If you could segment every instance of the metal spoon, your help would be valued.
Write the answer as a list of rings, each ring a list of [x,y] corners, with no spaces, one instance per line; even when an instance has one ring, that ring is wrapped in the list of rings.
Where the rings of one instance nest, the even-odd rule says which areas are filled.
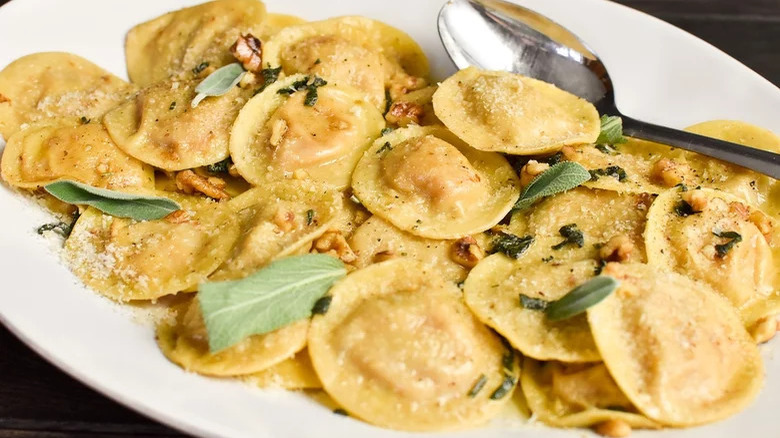
[[[458,68],[464,68],[471,65],[486,69],[511,71],[551,83],[593,103],[600,114],[622,116],[624,133],[629,136],[678,147],[722,160],[780,179],[780,154],[732,143],[640,121],[622,114],[616,106],[613,85],[604,64],[581,40],[567,29],[544,16],[516,4],[501,0],[449,0],[440,11],[438,21],[439,34],[447,52]]]

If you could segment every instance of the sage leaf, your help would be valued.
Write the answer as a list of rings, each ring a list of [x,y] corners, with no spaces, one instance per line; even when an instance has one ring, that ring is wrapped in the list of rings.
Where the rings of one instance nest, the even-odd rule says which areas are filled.
[[[627,138],[623,136],[622,118],[617,116],[612,116],[602,115],[600,120],[601,124],[601,128],[600,133],[596,141],[596,145],[613,145],[627,142]]]
[[[311,316],[316,303],[325,295],[333,284],[346,275],[346,268],[339,259],[323,254],[308,254],[304,255],[282,258],[244,279],[233,281],[206,283],[199,287],[198,297],[208,335],[210,352],[217,352],[229,347],[252,335],[268,333],[292,323]]]
[[[46,191],[59,200],[70,204],[91,206],[109,215],[122,218],[130,218],[136,220],[157,220],[181,209],[180,205],[174,201],[167,198],[138,195],[93,187],[79,182],[67,180],[62,180],[48,184],[44,187]]]
[[[190,104],[193,109],[204,99],[211,96],[220,96],[225,94],[238,84],[246,72],[240,63],[232,63],[218,69],[213,72],[197,85],[195,89],[196,95]]]
[[[554,195],[577,187],[591,178],[590,172],[581,165],[577,163],[568,161],[564,161],[552,166],[532,180],[530,184],[525,188],[520,197],[513,208],[513,211],[518,211],[527,208],[541,198]]]
[[[564,320],[585,312],[587,309],[599,303],[617,289],[620,283],[615,278],[608,276],[597,276],[578,286],[573,289],[563,297],[555,301],[548,304],[545,310],[546,315],[549,320],[554,321]]]

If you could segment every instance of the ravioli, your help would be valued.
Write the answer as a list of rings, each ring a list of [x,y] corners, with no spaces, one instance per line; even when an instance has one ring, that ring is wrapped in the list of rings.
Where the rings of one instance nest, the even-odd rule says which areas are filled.
[[[139,91],[136,96],[106,114],[104,121],[109,133],[118,146],[128,154],[144,162],[164,170],[173,171],[198,167],[218,162],[228,157],[229,130],[240,110],[249,97],[249,92],[236,87],[223,96],[205,98],[195,109],[190,105],[195,95],[196,80],[174,80],[157,83]]]
[[[509,211],[520,195],[519,181],[512,167],[500,154],[478,151],[469,147],[443,127],[411,127],[397,130],[376,140],[359,162],[353,176],[352,185],[354,193],[368,210],[399,228],[418,236],[437,239],[453,239],[483,231],[497,224]]]
[[[583,234],[584,246],[580,251],[583,258],[600,258],[601,249],[609,250],[611,246],[622,245],[614,250],[624,252],[615,256],[642,263],[646,260],[643,234],[645,229],[647,212],[652,202],[652,197],[646,195],[624,194],[602,190],[596,190],[580,187],[545,199],[528,209],[513,214],[508,231],[518,235],[528,234],[542,238],[550,238],[556,245],[564,240],[560,233],[560,228],[573,223]],[[549,247],[544,257],[552,256],[558,259],[563,252]]]
[[[433,103],[436,115],[450,130],[475,149],[518,155],[528,155],[543,154],[559,150],[564,146],[595,142],[600,132],[600,122],[598,112],[592,104],[551,84],[513,73],[481,70],[471,67],[459,72],[442,82],[433,97]]]
[[[135,188],[154,188],[154,174],[152,168],[122,152],[113,142],[102,123],[98,122],[83,123],[77,119],[59,118],[34,123],[23,130],[11,136],[3,152],[2,167],[2,177],[8,184],[25,189],[35,189],[61,179],[75,180],[92,186],[112,189]]]
[[[592,333],[605,364],[620,388],[639,410],[652,419],[669,426],[689,426],[721,420],[743,409],[755,398],[763,382],[763,365],[758,349],[729,302],[706,285],[679,274],[644,265],[624,265],[611,263],[603,271],[621,282],[617,291],[587,311]]]
[[[186,370],[212,376],[232,376],[247,375],[265,370],[283,362],[305,347],[309,323],[308,319],[295,322],[267,334],[250,336],[239,343],[216,353],[210,353],[208,345],[208,334],[203,320],[199,303],[196,297],[179,308],[174,322],[163,322],[158,325],[156,332],[158,346],[166,357]]]
[[[81,215],[65,245],[65,258],[76,275],[89,287],[108,297],[119,301],[148,300],[185,290],[202,282],[227,258],[239,234],[239,226],[232,212],[223,204],[217,204],[201,198],[187,197],[166,193],[167,197],[179,202],[183,210],[161,220],[139,222],[105,215],[93,208],[89,208]]]
[[[170,76],[193,69],[205,62],[211,67],[219,67],[232,62],[232,56],[228,48],[243,34],[261,35],[266,12],[264,4],[257,0],[218,0],[168,13],[136,26],[128,32],[125,42],[125,51],[128,74],[132,82],[141,86],[147,86],[166,79]]]
[[[372,216],[356,230],[349,242],[358,259],[353,263],[357,268],[362,269],[372,264],[393,258],[402,257],[411,259],[424,265],[432,271],[437,271],[442,278],[456,283],[465,280],[467,273],[467,269],[454,261],[451,256],[454,241],[437,240],[418,237],[400,230],[384,220],[377,216]]]
[[[307,349],[297,352],[293,358],[287,359],[260,372],[247,375],[244,380],[251,384],[263,388],[306,389],[321,389],[322,385],[313,368]]]
[[[521,302],[521,296],[548,301],[554,301],[566,295],[569,291],[594,275],[596,264],[593,260],[555,263],[545,263],[540,260],[538,249],[531,249],[518,260],[512,260],[501,254],[492,255],[481,262],[470,272],[464,285],[464,298],[468,306],[478,319],[497,331],[525,356],[541,360],[557,360],[565,362],[598,362],[600,358],[592,337],[584,314],[562,321],[549,321],[542,311],[525,308]]]
[[[421,265],[407,260],[394,260],[381,263],[353,272],[331,289],[332,300],[327,314],[313,317],[309,338],[309,354],[325,390],[352,415],[379,426],[412,431],[463,429],[483,423],[497,415],[511,398],[511,388],[500,397],[490,395],[505,382],[514,383],[519,368],[511,355],[503,359],[508,352],[498,337],[476,320],[462,302],[460,290],[452,283],[443,282]],[[475,383],[485,379],[482,389],[474,394]]]
[[[240,235],[230,254],[221,266],[208,278],[212,281],[236,280],[250,275],[277,258],[308,251],[312,241],[334,226],[341,216],[346,214],[343,210],[343,200],[339,193],[325,188],[303,182],[295,181],[254,188],[229,201],[227,207],[236,214],[240,227]]]
[[[617,386],[602,363],[570,366],[556,362],[540,362],[526,357],[523,362],[523,371],[521,379],[521,386],[529,407],[537,419],[549,425],[560,427],[587,427],[611,420],[622,420],[633,428],[654,429],[661,426],[640,413],[636,409]]]
[[[279,94],[280,90],[287,89],[297,82],[315,80],[298,74],[270,86],[249,101],[239,114],[232,128],[230,140],[230,153],[239,173],[252,184],[259,185],[285,178],[309,179],[343,188],[349,185],[350,176],[360,157],[373,140],[379,136],[384,124],[381,114],[363,99],[357,91],[348,87],[328,85],[318,87],[316,103],[307,106],[308,91],[301,91],[290,94]]]
[[[702,185],[722,190],[737,196],[777,217],[780,213],[780,205],[777,201],[780,197],[780,184],[775,180],[767,176],[725,162],[689,152],[685,152],[688,163],[695,170],[701,181]],[[694,125],[685,129],[691,132],[769,151],[780,153],[780,137],[768,130],[745,122],[728,120],[715,120]]]
[[[750,326],[759,319],[780,310],[780,303],[776,303],[780,285],[777,259],[773,254],[773,249],[768,240],[778,243],[778,225],[776,221],[748,204],[743,200],[727,193],[711,189],[700,189],[683,192],[677,189],[672,189],[659,196],[650,209],[645,236],[649,263],[664,269],[678,272],[707,283],[731,302],[742,314],[746,325]],[[729,249],[719,254],[718,247],[733,239],[716,235],[729,232],[737,232],[741,240],[733,243]],[[689,212],[681,211],[685,197],[693,210]]]
[[[273,67],[281,66],[286,75],[302,73],[320,76],[337,85],[348,85],[361,90],[376,108],[385,108],[385,89],[395,81],[406,81],[411,77],[426,78],[429,73],[428,62],[420,47],[405,33],[388,25],[365,17],[347,16],[293,26],[282,30],[267,42],[264,49],[264,64]]]
[[[66,117],[84,118],[95,121],[99,120],[106,111],[125,99],[134,92],[133,86],[87,60],[72,54],[57,52],[45,52],[28,55],[13,61],[0,72],[0,133],[7,140],[22,127],[27,124],[51,118]]]

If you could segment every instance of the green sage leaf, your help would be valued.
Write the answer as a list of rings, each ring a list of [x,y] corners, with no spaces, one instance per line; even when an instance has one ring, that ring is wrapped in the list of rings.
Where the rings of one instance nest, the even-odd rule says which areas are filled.
[[[199,287],[198,297],[208,335],[210,351],[216,352],[229,347],[252,335],[268,333],[292,323],[311,316],[316,303],[325,295],[334,283],[346,275],[346,268],[339,259],[323,254],[309,254],[283,258],[244,279],[233,281],[206,283]]]
[[[194,109],[204,98],[212,96],[220,96],[225,94],[238,84],[246,72],[240,63],[232,63],[218,69],[213,72],[197,85],[195,92],[197,93],[190,106]]]
[[[619,281],[609,276],[597,276],[578,286],[573,289],[563,297],[555,301],[548,304],[545,312],[548,319],[552,321],[557,321],[567,319],[582,313],[592,306],[596,305],[616,290],[620,284]]]
[[[71,204],[91,206],[105,213],[116,217],[140,220],[158,220],[182,208],[179,204],[169,198],[145,196],[109,190],[90,186],[79,182],[67,180],[61,180],[47,185],[43,188],[50,194],[61,201]]]
[[[536,201],[544,197],[551,196],[577,187],[591,178],[590,172],[581,165],[577,163],[568,161],[564,161],[554,165],[541,174],[536,177],[524,190],[513,208],[514,211],[522,210],[529,207]]]
[[[623,136],[622,117],[602,115],[600,120],[601,124],[601,131],[595,143],[599,145],[613,145],[627,142],[627,138]]]

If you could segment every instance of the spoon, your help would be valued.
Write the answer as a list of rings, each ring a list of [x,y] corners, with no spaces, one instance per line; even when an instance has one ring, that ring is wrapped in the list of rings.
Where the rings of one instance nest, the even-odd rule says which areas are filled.
[[[622,114],[616,106],[613,85],[605,66],[601,61],[576,35],[548,18],[521,6],[502,0],[449,0],[440,11],[438,21],[439,34],[447,52],[458,68],[473,66],[485,69],[510,71],[551,83],[592,103],[601,114],[620,116],[623,121],[624,135],[669,145],[719,159],[780,179],[780,154],[640,121]]]

